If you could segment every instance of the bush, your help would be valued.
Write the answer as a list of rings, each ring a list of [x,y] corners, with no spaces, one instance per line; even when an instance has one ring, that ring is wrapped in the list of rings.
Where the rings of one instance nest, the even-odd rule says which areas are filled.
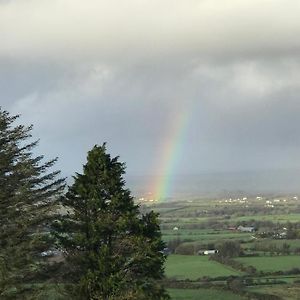
[[[222,258],[228,258],[240,256],[243,252],[241,248],[240,243],[236,241],[224,241],[224,242],[217,245],[218,252],[218,256],[219,256]]]

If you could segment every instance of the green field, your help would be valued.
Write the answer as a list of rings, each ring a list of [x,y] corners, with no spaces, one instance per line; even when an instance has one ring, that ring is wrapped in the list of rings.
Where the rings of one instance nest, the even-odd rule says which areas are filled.
[[[247,215],[238,217],[234,217],[234,216],[230,218],[230,222],[234,223],[238,223],[244,221],[254,220],[261,221],[271,221],[276,223],[299,222],[300,220],[300,214],[294,213],[290,213],[292,214],[269,214]],[[212,219],[216,221],[220,221],[224,220],[224,217],[217,216],[215,217],[204,216],[202,217],[187,217],[179,216],[176,218],[172,214],[172,219],[176,219],[176,221],[177,222],[172,222],[168,223],[169,218],[166,215],[162,214],[161,219],[162,223],[173,225],[175,226],[187,224],[197,224],[205,222],[211,221]]]
[[[275,256],[271,257],[267,256],[261,257],[244,257],[236,258],[236,260],[246,265],[252,266],[254,267],[259,271],[267,271],[271,272],[278,271],[285,271],[289,270],[293,268],[300,268],[300,256],[291,255],[289,256]]]
[[[168,291],[170,295],[172,300],[200,300],[198,299],[205,300],[240,300],[245,299],[240,296],[232,293],[228,291],[224,291],[209,289],[168,289]]]
[[[218,249],[220,243],[226,240],[234,240],[243,248],[245,253],[259,256],[234,258],[246,266],[254,266],[258,272],[266,272],[260,275],[249,273],[246,278],[241,276],[237,282],[243,282],[244,286],[234,287],[241,291],[248,292],[249,299],[257,299],[257,293],[268,294],[271,300],[274,294],[282,299],[300,299],[300,275],[287,275],[272,272],[288,271],[294,268],[300,268],[300,256],[295,255],[300,250],[300,238],[292,240],[288,239],[271,239],[272,234],[276,231],[282,231],[288,222],[293,223],[300,222],[299,203],[290,199],[288,204],[276,204],[274,209],[270,210],[265,208],[265,201],[249,200],[249,211],[244,204],[223,202],[225,199],[208,201],[202,200],[176,202],[174,209],[165,207],[160,212],[161,228],[164,241],[177,240],[169,244],[170,249],[178,254],[169,256],[166,263],[166,278],[181,289],[168,289],[173,300],[194,300],[199,299],[218,300],[231,300],[246,299],[236,293],[227,290],[228,286],[226,280],[218,277],[239,276],[246,274],[223,264],[210,260],[208,256],[186,255],[182,254],[195,254],[204,249]],[[232,231],[227,228],[240,225],[249,226],[256,226],[259,232],[265,232],[269,233],[270,238],[262,238],[259,234]],[[210,277],[211,288],[200,286],[196,282],[206,277]],[[189,279],[195,284],[184,285],[181,280]],[[285,248],[284,244],[290,245],[288,251],[284,252]],[[297,234],[299,227],[292,225]],[[172,230],[175,226],[179,230]],[[176,285],[176,281],[181,284]]]
[[[278,248],[282,248],[283,243],[284,244],[288,244],[290,246],[290,250],[294,250],[298,248],[300,248],[300,239],[290,240],[281,239],[283,240],[266,239],[263,239],[261,240],[256,240],[252,243],[246,243],[241,245],[243,246],[241,247],[250,249],[252,248],[256,248],[259,250],[263,250],[267,249],[272,245],[276,246]]]
[[[162,215],[160,218],[161,222],[167,224],[169,224],[173,226],[177,226],[181,224],[197,224],[209,221],[210,219],[211,218],[206,216],[200,217],[192,217],[194,218],[186,217],[175,217],[177,218],[171,217],[167,217],[166,215]]]
[[[269,215],[253,215],[238,217],[236,217],[229,219],[233,222],[238,222],[251,220],[266,221],[271,221],[277,223],[295,222],[299,222],[300,220],[300,214],[271,214]]]
[[[298,286],[284,285],[285,286],[279,285],[269,285],[271,286],[257,287],[253,287],[246,289],[251,292],[252,292],[279,296],[281,299],[288,300],[295,300],[300,299],[300,287]]]
[[[209,257],[205,256],[178,255],[170,255],[167,260],[166,267],[166,276],[170,278],[183,279],[188,279],[195,280],[204,276],[215,277],[221,276],[240,275],[241,273],[236,271],[231,268],[218,263],[209,259]]]
[[[252,234],[248,233],[232,232],[222,231],[214,233],[207,233],[206,234],[204,230],[189,230],[185,229],[183,230],[173,231],[169,230],[167,231],[163,231],[163,238],[166,242],[167,241],[178,238],[184,240],[186,239],[196,241],[209,242],[218,240],[233,239],[245,239],[250,240],[252,235]]]

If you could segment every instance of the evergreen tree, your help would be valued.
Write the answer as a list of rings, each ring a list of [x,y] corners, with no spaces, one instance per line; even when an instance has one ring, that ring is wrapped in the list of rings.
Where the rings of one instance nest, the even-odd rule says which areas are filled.
[[[87,163],[84,167],[83,174],[76,174],[74,184],[70,187],[63,204],[69,208],[69,215],[63,217],[61,222],[57,227],[57,233],[67,253],[67,263],[66,267],[69,283],[74,283],[78,288],[76,292],[80,299],[101,299],[105,300],[120,299],[153,299],[170,299],[158,281],[163,278],[163,266],[165,259],[163,252],[164,244],[161,239],[160,229],[158,223],[157,215],[153,212],[141,215],[138,207],[134,202],[129,190],[125,188],[125,182],[123,178],[125,171],[125,165],[119,161],[118,157],[113,158],[107,153],[105,143],[101,146],[95,146],[88,154]]]
[[[6,111],[0,109],[0,298],[8,299],[7,290],[13,290],[17,293],[19,288],[27,282],[31,282],[38,271],[39,254],[49,246],[49,241],[46,235],[42,235],[38,233],[44,231],[45,224],[47,220],[52,218],[53,208],[54,203],[58,200],[57,195],[63,191],[64,187],[64,179],[58,179],[59,171],[49,171],[57,161],[54,159],[43,163],[43,156],[34,156],[32,152],[37,145],[39,141],[31,141],[31,134],[32,126],[14,125],[19,116],[12,116]]]

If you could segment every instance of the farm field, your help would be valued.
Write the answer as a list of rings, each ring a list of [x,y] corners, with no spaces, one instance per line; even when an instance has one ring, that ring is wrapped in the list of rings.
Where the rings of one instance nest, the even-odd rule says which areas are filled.
[[[229,267],[223,265],[217,262],[210,260],[208,256],[202,256],[180,255],[170,255],[167,260],[166,267],[166,276],[170,278],[183,279],[189,279],[194,280],[205,276],[210,277],[226,276],[237,275],[241,275],[241,272],[236,271]]]
[[[261,294],[265,294],[272,295],[279,297],[279,299],[286,300],[299,300],[300,298],[300,286],[290,285],[284,285],[284,287],[281,286],[283,285],[269,285],[271,286],[257,287],[252,287],[247,289],[248,291],[257,293]]]
[[[299,222],[300,218],[300,214],[271,214],[269,215],[253,215],[238,217],[231,218],[231,221],[234,222],[240,222],[252,220],[265,221],[269,221],[281,223],[292,222]]]
[[[171,239],[178,238],[182,239],[183,240],[185,239],[197,241],[205,241],[221,239],[251,239],[252,235],[253,234],[247,233],[233,232],[223,231],[219,231],[207,233],[203,232],[203,230],[191,229],[190,230],[186,229],[179,229],[178,231],[170,230],[165,231],[165,230],[162,231],[164,239],[166,241]]]
[[[269,299],[300,299],[299,294],[300,266],[300,202],[295,196],[270,196],[259,199],[254,197],[241,201],[245,197],[226,199],[196,199],[192,201],[178,201],[174,203],[155,203],[153,207],[160,213],[161,229],[162,235],[167,247],[167,259],[165,268],[166,278],[166,285],[173,300],[194,300],[258,299],[265,297]],[[198,255],[206,250],[214,250],[218,252],[213,255]],[[252,232],[244,232],[237,230],[239,226],[252,228]],[[267,295],[257,297],[257,293]],[[265,204],[273,203],[271,208]]]
[[[260,280],[262,282],[266,283],[276,280],[274,281],[278,280],[282,281],[286,283],[293,284],[291,283],[299,282],[300,278],[300,275],[292,275],[284,276],[278,275],[280,276],[272,276],[260,277],[255,280]]]
[[[197,300],[201,299],[208,300],[242,300],[246,299],[229,291],[225,291],[213,289],[207,289],[201,288],[203,289],[170,289],[168,290],[172,300]]]
[[[208,217],[196,217],[198,218],[192,217],[182,217],[174,218],[170,216],[168,217],[164,215],[165,216],[161,218],[161,222],[164,223],[169,224],[173,226],[175,226],[179,224],[201,224],[201,223],[209,221],[210,218]]]
[[[300,214],[279,214],[273,213],[268,215],[260,214],[251,214],[243,216],[234,216],[229,219],[231,223],[245,222],[250,221],[269,221],[281,223],[292,222],[299,222],[300,218]],[[199,224],[210,221],[212,218],[207,216],[203,217],[194,218],[179,217],[176,221],[169,217],[160,218],[162,222],[171,226],[175,226],[179,224],[185,225],[190,224]],[[212,219],[215,221],[224,221],[224,216],[217,216]]]
[[[251,239],[252,234],[238,233],[229,233],[209,234],[193,233],[193,231],[190,233],[175,235],[167,235],[163,234],[164,239],[165,241],[176,238],[179,238],[183,240],[188,240],[199,241],[208,242],[213,240],[215,241],[220,239],[224,240],[233,239],[244,239],[248,240]]]
[[[282,247],[282,245],[287,243],[287,240],[281,240],[267,239],[264,239],[260,240],[256,240],[252,243],[245,243],[241,246],[244,248],[253,249],[253,250],[258,249],[264,250],[273,246],[278,247]],[[300,249],[300,239],[295,239],[293,240],[289,240],[288,242],[289,247],[290,245],[290,250],[293,251],[299,249]]]
[[[292,255],[288,255],[290,256],[283,256],[261,257],[244,257],[236,258],[236,260],[246,265],[255,267],[258,271],[272,272],[279,271],[285,271],[289,270],[293,268],[300,268],[300,256]]]

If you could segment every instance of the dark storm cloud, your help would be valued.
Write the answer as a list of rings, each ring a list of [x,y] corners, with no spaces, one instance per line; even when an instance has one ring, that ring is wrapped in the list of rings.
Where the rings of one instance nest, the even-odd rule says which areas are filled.
[[[41,138],[40,151],[48,156],[61,156],[60,167],[68,174],[79,169],[86,152],[93,144],[107,141],[113,154],[120,154],[123,160],[127,162],[129,172],[144,174],[155,173],[161,150],[167,139],[179,106],[191,112],[181,159],[176,172],[195,173],[206,170],[277,168],[300,168],[299,152],[300,140],[298,136],[300,105],[299,97],[300,81],[300,43],[298,37],[300,33],[300,5],[298,1],[255,1],[242,1],[232,0],[225,3],[213,0],[201,1],[121,1],[66,1],[30,0],[26,1],[0,1],[0,73],[1,105],[14,113],[21,113],[23,122],[35,124],[35,135]]]

